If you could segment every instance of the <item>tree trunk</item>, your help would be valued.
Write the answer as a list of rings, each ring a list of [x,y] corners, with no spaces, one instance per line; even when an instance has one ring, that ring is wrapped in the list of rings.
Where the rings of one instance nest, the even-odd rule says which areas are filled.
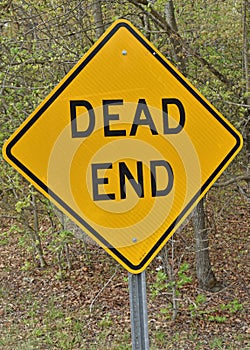
[[[196,244],[196,263],[197,277],[199,284],[200,288],[212,291],[217,291],[220,285],[217,281],[212,271],[211,266],[209,255],[209,251],[208,230],[206,229],[205,222],[204,202],[205,201],[201,200],[194,211],[194,218],[193,222],[194,232]],[[176,59],[179,65],[180,70],[185,73],[186,71],[186,62],[184,59],[183,49],[181,46],[177,36],[178,34],[178,30],[177,23],[175,18],[174,5],[173,0],[168,0],[165,7],[165,12],[166,20],[169,26],[174,33],[177,33],[171,35],[171,38],[175,53]]]
[[[205,219],[204,203],[202,199],[197,205],[194,211],[193,221],[194,233],[195,237],[196,257],[196,270],[198,282],[200,288],[206,290],[213,292],[218,292],[221,288],[221,283],[217,281],[213,272],[210,261],[209,253],[209,249],[208,230],[206,226]]]
[[[174,57],[178,67],[183,74],[187,73],[186,72],[186,63],[184,57],[183,47],[181,46],[180,41],[178,35],[178,28],[175,16],[173,0],[168,0],[165,6],[165,17],[168,24],[172,31],[170,35],[170,40],[172,45],[174,49]]]
[[[93,12],[95,27],[96,35],[96,39],[97,39],[103,34],[105,29],[104,26],[102,13],[101,2],[100,0],[93,0]]]
[[[30,229],[30,232],[34,246],[34,251],[35,249],[36,256],[39,261],[40,267],[43,268],[47,266],[47,264],[44,257],[42,245],[41,240],[39,233],[39,227],[38,212],[36,202],[36,197],[34,193],[33,193],[31,198],[32,198],[31,202],[33,210],[33,218],[34,222],[33,229],[34,230]]]

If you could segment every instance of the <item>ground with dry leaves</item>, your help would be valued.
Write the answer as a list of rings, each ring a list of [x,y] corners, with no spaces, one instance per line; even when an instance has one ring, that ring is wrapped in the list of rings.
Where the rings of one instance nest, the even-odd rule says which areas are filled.
[[[0,349],[8,350],[51,349],[113,349],[120,350],[131,349],[129,301],[127,272],[100,248],[91,246],[84,251],[82,244],[77,241],[71,246],[70,253],[73,264],[72,270],[67,272],[63,280],[58,280],[57,275],[58,267],[50,257],[44,241],[46,259],[51,262],[46,269],[39,269],[32,264],[32,256],[20,243],[20,233],[7,231],[15,223],[10,219],[2,218],[0,232],[1,236],[0,251]],[[151,349],[161,350],[166,349],[250,349],[248,316],[249,304],[249,261],[248,240],[250,223],[249,214],[249,204],[233,191],[227,191],[218,196],[218,191],[211,190],[207,199],[208,224],[211,229],[210,236],[210,251],[213,268],[218,279],[223,282],[224,288],[218,293],[205,292],[199,289],[195,277],[195,263],[192,230],[190,223],[179,233],[174,236],[175,259],[176,267],[180,261],[190,264],[186,274],[192,277],[192,282],[187,283],[180,288],[178,298],[178,313],[175,320],[171,320],[171,296],[168,290],[161,290],[157,278],[157,273],[161,268],[161,260],[156,258],[147,270],[148,305],[149,327]]]

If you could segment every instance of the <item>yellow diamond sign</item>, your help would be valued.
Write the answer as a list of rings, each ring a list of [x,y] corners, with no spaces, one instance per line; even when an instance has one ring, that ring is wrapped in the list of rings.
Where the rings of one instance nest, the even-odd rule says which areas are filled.
[[[3,152],[5,159],[130,272],[137,273],[143,271],[240,150],[242,146],[242,137],[235,129],[157,50],[142,34],[127,21],[120,20],[115,22],[11,137],[6,143]]]

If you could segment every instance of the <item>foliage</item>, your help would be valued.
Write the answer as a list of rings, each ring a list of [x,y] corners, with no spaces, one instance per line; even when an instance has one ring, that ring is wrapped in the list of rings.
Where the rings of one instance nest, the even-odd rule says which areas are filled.
[[[0,245],[0,320],[0,349],[8,350],[17,349],[53,348],[68,349],[102,349],[131,349],[128,282],[126,270],[118,268],[114,260],[98,247],[88,248],[89,263],[81,243],[74,238],[69,254],[73,265],[70,274],[65,265],[66,274],[64,279],[58,279],[58,266],[55,253],[49,247],[53,241],[53,236],[47,221],[42,221],[44,233],[43,239],[44,252],[48,265],[43,269],[33,263],[31,252],[27,252],[27,243],[20,245],[19,239],[24,236],[19,224],[10,230],[16,220],[0,218],[0,236],[7,244]],[[203,292],[197,287],[194,270],[193,240],[189,225],[175,237],[175,273],[176,281],[186,279],[178,275],[179,268],[185,262],[182,273],[192,278],[192,282],[182,284],[178,296],[179,312],[174,321],[170,319],[172,311],[172,288],[165,289],[164,284],[169,281],[168,275],[161,285],[163,289],[153,297],[151,292],[147,293],[150,338],[151,348],[156,350],[185,349],[242,349],[247,350],[249,337],[248,319],[249,301],[246,286],[249,282],[249,275],[245,273],[248,254],[247,245],[249,237],[246,227],[249,222],[248,209],[240,197],[235,198],[234,191],[225,193],[228,202],[207,201],[210,206],[209,215],[211,215],[215,202],[217,207],[216,228],[210,232],[211,243],[211,254],[214,267],[227,282],[227,286],[218,293]],[[157,279],[158,258],[147,268],[147,287],[153,286]],[[213,190],[213,196],[217,191]]]
[[[243,310],[243,305],[236,299],[233,300],[226,304],[222,303],[222,304],[217,306],[216,308],[208,310],[206,306],[207,306],[207,299],[205,295],[199,294],[198,294],[194,302],[192,302],[189,306],[191,317],[195,317],[205,319],[205,317],[208,321],[212,322],[225,323],[228,318],[231,314],[235,314],[239,311]],[[224,313],[222,312],[225,311]],[[227,314],[228,311],[228,316]]]
[[[152,293],[152,298],[156,298],[160,294],[172,295],[172,299],[170,303],[163,307],[160,311],[166,318],[170,318],[171,311],[172,313],[172,318],[175,319],[177,315],[178,311],[178,302],[177,302],[180,298],[182,290],[187,285],[192,282],[192,277],[187,274],[189,269],[189,264],[185,262],[181,264],[176,274],[174,276],[172,273],[168,275],[166,273],[162,268],[158,269],[155,282],[150,285],[151,295]],[[171,298],[166,298],[169,300]]]
[[[168,277],[164,271],[160,270],[157,272],[156,276],[156,280],[154,284],[152,284],[151,288],[152,296],[155,297],[160,293],[161,293],[169,289],[174,288],[176,289],[176,294],[178,297],[181,292],[181,288],[192,281],[192,277],[187,275],[186,271],[187,272],[189,268],[189,264],[187,263],[183,263],[180,267],[179,271],[178,271],[176,280],[169,281]]]

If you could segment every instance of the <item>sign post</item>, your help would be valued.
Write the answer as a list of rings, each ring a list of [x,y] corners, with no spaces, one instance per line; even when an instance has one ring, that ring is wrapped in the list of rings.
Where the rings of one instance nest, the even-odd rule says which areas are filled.
[[[132,335],[132,350],[149,350],[148,322],[147,307],[146,282],[146,274],[144,270],[142,273],[137,274],[133,274],[129,273],[129,282],[130,304],[131,331]]]

